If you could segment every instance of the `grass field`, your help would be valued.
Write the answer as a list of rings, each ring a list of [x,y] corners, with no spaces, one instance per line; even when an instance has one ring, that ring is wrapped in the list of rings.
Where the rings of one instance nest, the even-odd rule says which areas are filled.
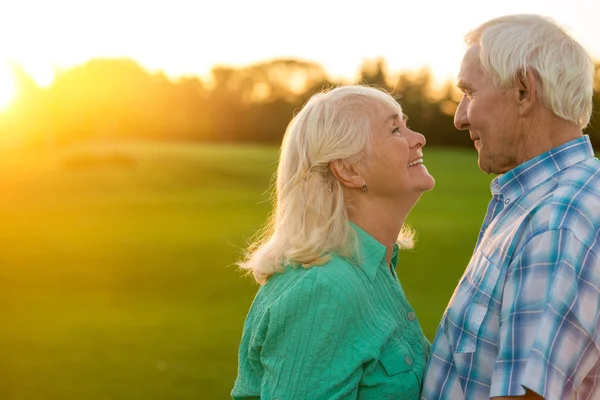
[[[235,378],[237,349],[244,318],[258,286],[241,276],[233,265],[248,238],[260,227],[271,207],[266,190],[276,166],[277,148],[271,147],[193,146],[166,144],[130,144],[118,146],[120,157],[113,157],[111,148],[81,148],[39,153],[0,153],[0,400],[70,399],[227,399]],[[489,177],[478,171],[475,151],[425,149],[425,162],[437,181],[436,189],[424,195],[409,218],[418,235],[417,249],[400,255],[398,272],[406,292],[418,314],[426,333],[431,339],[444,308],[470,256],[489,197]]]

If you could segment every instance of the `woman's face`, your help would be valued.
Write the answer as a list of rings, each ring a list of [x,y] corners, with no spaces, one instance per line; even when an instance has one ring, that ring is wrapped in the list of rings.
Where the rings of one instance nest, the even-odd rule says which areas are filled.
[[[407,194],[420,194],[433,188],[435,184],[435,180],[429,173],[423,162],[423,148],[426,142],[425,138],[422,134],[412,131],[406,124],[406,117],[401,114],[400,108],[392,108],[386,106],[383,113],[377,113],[374,117],[371,124],[371,152],[361,170],[362,175],[370,193],[382,198],[389,198],[395,200],[405,198]]]

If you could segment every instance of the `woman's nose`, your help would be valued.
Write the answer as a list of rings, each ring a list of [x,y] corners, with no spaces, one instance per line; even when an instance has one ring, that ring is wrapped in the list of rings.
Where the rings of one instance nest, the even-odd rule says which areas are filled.
[[[424,135],[418,132],[412,131],[411,129],[410,147],[413,148],[420,148],[426,145],[426,139]]]

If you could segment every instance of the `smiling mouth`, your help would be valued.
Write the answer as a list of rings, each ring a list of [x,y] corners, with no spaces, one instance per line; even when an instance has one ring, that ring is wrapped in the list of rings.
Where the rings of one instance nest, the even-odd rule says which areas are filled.
[[[410,167],[418,165],[423,163],[423,159],[422,158],[418,158],[420,159],[417,159],[407,164],[408,167]]]

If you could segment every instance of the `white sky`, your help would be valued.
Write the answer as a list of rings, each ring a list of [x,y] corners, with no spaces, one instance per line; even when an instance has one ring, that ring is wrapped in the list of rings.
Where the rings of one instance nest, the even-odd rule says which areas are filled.
[[[568,27],[596,59],[600,59],[600,0],[503,0],[492,2],[469,0],[438,1],[334,0],[212,0],[0,0],[0,98],[9,91],[9,81],[2,75],[7,61],[19,62],[40,84],[50,84],[54,67],[69,67],[95,57],[131,57],[152,71],[161,70],[173,77],[183,74],[206,76],[214,64],[241,65],[282,56],[295,57],[315,61],[324,66],[332,78],[354,78],[364,58],[385,57],[391,73],[428,64],[439,79],[456,76],[464,49],[463,36],[468,30],[493,17],[513,13],[538,13],[550,16]]]

